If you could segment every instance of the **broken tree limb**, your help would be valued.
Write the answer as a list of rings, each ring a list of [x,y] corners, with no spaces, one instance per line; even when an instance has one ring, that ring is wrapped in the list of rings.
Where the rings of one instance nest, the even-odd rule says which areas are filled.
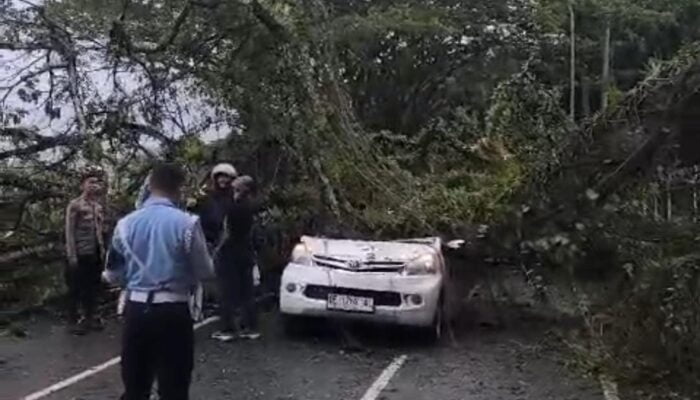
[[[325,198],[332,212],[337,219],[341,216],[339,203],[333,187],[329,178],[325,174],[322,169],[321,163],[319,159],[315,158],[312,163],[313,167],[319,178],[324,189]]]
[[[6,270],[16,266],[17,261],[30,256],[38,256],[53,252],[58,249],[61,249],[61,243],[42,243],[17,249],[0,255],[0,267],[5,267]]]
[[[32,138],[36,143],[27,146],[4,151],[0,152],[0,160],[16,157],[22,157],[34,154],[46,150],[58,147],[69,146],[76,146],[82,144],[84,140],[84,137],[77,135],[43,136],[37,135]],[[7,132],[10,128],[0,129],[0,132],[4,131]]]
[[[286,27],[280,22],[277,19],[269,9],[258,0],[239,0],[240,3],[249,6],[256,19],[272,33],[279,38],[286,41],[290,38],[290,33]]]
[[[189,1],[187,1],[180,12],[177,16],[172,26],[162,37],[158,42],[154,44],[150,43],[138,44],[132,42],[128,36],[126,36],[127,42],[131,53],[138,52],[136,53],[151,54],[158,53],[163,51],[173,44],[180,32],[182,27],[186,21],[192,9],[193,3]],[[114,21],[114,28],[117,28],[123,35],[127,35],[121,22],[122,21]]]
[[[671,130],[665,127],[663,127],[650,137],[621,164],[611,173],[602,179],[596,186],[596,191],[599,195],[598,202],[604,199],[619,187],[625,177],[636,170],[647,170],[652,166],[654,157],[658,151],[667,141],[671,135]]]
[[[20,43],[4,42],[0,42],[0,50],[23,51],[27,51],[50,50],[54,48],[49,44],[37,42],[38,43]]]

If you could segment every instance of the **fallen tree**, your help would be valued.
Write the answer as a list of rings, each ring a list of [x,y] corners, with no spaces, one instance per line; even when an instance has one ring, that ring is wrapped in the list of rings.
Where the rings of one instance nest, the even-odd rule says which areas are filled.
[[[209,163],[225,159],[259,178],[269,207],[262,219],[265,268],[279,272],[292,245],[300,233],[381,238],[431,234],[472,239],[475,225],[489,225],[487,239],[473,240],[470,257],[486,277],[490,258],[515,269],[535,288],[538,300],[556,302],[551,293],[562,286],[576,298],[577,312],[596,327],[601,313],[620,313],[596,338],[613,350],[595,366],[607,365],[620,354],[626,361],[637,344],[627,339],[626,347],[611,345],[642,322],[651,341],[647,345],[674,372],[696,355],[691,314],[681,337],[672,332],[676,323],[664,306],[689,301],[693,278],[676,278],[694,269],[695,259],[689,255],[698,203],[692,130],[696,126],[697,48],[690,45],[673,61],[654,65],[646,79],[593,118],[572,122],[564,106],[559,52],[569,47],[561,33],[544,32],[534,21],[541,17],[529,2],[428,2],[240,1],[91,2],[75,0],[19,8],[0,2],[0,20],[9,27],[0,37],[0,47],[31,60],[3,80],[0,133],[0,190],[18,210],[7,213],[7,252],[61,232],[63,207],[76,189],[75,170],[92,163],[101,164],[108,172],[113,219],[127,211],[152,159],[178,160],[192,172],[189,190],[198,189]],[[46,268],[36,251],[6,256],[16,271],[31,261]],[[668,189],[681,184],[689,186],[688,206],[676,205]],[[36,127],[26,111],[37,107],[51,123]],[[677,281],[683,294],[670,299],[660,295]],[[641,312],[642,299],[655,299],[655,313]],[[218,125],[223,125],[220,140],[202,141]]]

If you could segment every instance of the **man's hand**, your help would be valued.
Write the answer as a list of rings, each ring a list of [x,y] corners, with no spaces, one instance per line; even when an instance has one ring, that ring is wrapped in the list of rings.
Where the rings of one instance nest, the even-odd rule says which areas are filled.
[[[68,259],[68,263],[69,267],[74,269],[77,268],[78,264],[78,260],[77,257],[69,257]]]
[[[120,279],[113,274],[108,270],[103,270],[101,276],[101,280],[102,282],[111,286],[119,286],[124,282],[120,282]]]

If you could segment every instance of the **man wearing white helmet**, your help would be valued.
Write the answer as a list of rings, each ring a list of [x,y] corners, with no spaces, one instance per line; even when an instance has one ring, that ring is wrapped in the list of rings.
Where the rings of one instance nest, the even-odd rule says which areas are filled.
[[[211,181],[210,190],[196,209],[200,216],[204,233],[214,256],[219,292],[221,325],[221,330],[213,335],[215,339],[226,341],[232,340],[235,336],[235,328],[233,318],[235,307],[235,277],[230,273],[231,267],[226,257],[221,256],[228,253],[224,247],[230,245],[230,241],[226,241],[226,217],[232,207],[234,195],[232,183],[238,175],[236,170],[230,163],[221,163],[214,166],[210,175]]]
[[[210,174],[210,189],[197,208],[197,211],[201,218],[206,239],[210,245],[215,246],[221,243],[225,216],[232,203],[233,193],[232,182],[238,175],[236,170],[231,164],[225,163],[220,163],[215,165]]]

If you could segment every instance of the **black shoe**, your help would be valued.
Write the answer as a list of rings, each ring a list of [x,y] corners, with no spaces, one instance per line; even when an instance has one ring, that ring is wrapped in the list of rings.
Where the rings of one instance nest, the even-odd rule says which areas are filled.
[[[261,335],[258,331],[245,329],[239,335],[240,338],[250,340],[255,340],[260,339]]]

